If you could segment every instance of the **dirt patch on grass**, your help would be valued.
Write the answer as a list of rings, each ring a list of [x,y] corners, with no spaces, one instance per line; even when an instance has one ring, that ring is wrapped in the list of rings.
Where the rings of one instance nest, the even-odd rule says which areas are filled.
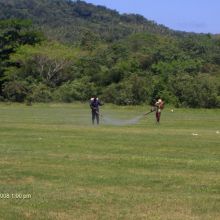
[[[34,177],[32,176],[29,177],[19,178],[20,179],[16,178],[9,178],[1,179],[0,182],[2,184],[17,185],[32,184],[34,181]]]

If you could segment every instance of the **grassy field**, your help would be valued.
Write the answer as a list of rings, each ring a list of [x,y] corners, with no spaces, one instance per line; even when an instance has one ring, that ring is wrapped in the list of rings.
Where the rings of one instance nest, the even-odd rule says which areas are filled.
[[[167,105],[162,113],[161,124],[156,124],[153,113],[142,119],[137,124],[126,126],[117,126],[105,124],[102,120],[100,126],[91,126],[90,111],[87,104],[35,104],[31,106],[16,104],[0,104],[0,220],[7,220],[36,220],[111,219],[184,220],[198,219],[211,220],[220,219],[220,110],[188,109],[174,109],[173,113]],[[129,119],[148,111],[150,107],[119,107],[106,105],[102,107],[102,114],[117,119]]]

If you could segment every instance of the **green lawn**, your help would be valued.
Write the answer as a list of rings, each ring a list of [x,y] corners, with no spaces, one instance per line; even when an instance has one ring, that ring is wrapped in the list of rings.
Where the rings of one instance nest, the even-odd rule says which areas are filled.
[[[31,106],[16,104],[0,104],[0,212],[0,220],[20,220],[32,219],[36,220],[109,219],[130,219],[195,220],[199,219],[210,220],[220,219],[220,110],[188,109],[175,109],[172,113],[167,105],[162,113],[161,124],[156,124],[153,113],[141,119],[138,124],[126,126],[106,125],[102,120],[100,126],[91,126],[89,104],[35,104]],[[121,107],[106,105],[101,108],[103,115],[116,119],[129,119],[148,111],[150,107]]]

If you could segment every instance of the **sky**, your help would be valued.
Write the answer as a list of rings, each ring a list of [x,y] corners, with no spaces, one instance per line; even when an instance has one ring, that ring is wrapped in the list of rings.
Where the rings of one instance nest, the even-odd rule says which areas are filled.
[[[105,6],[108,8],[117,10],[120,13],[133,13],[142,15],[146,18],[154,21],[159,24],[162,24],[174,30],[201,33],[210,33],[215,34],[220,33],[220,0],[85,0],[86,2],[91,3],[95,5],[100,5]]]

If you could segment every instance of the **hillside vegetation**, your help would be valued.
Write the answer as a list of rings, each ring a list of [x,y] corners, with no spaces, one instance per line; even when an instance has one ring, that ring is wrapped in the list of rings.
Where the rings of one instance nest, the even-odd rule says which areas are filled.
[[[117,11],[108,9],[102,6],[95,6],[81,1],[59,0],[0,0],[0,18],[3,19],[13,18],[30,19],[50,38],[59,40],[63,42],[67,42],[72,43],[80,40],[83,35],[89,30],[96,33],[101,39],[110,42],[120,39],[133,33],[147,31],[153,33],[170,34],[173,32],[164,26],[158,25],[152,21],[150,21],[139,15],[132,15],[126,14],[120,15]]]
[[[62,102],[85,101],[89,99],[91,95],[97,95],[106,102],[125,105],[132,104],[150,103],[156,98],[161,97],[167,102],[177,106],[202,107],[208,108],[215,107],[220,107],[220,40],[219,35],[186,33],[174,31],[150,21],[139,15],[120,14],[101,6],[95,6],[82,1],[30,0],[11,1],[0,0],[0,91],[1,99],[22,102],[44,102],[57,101]]]

